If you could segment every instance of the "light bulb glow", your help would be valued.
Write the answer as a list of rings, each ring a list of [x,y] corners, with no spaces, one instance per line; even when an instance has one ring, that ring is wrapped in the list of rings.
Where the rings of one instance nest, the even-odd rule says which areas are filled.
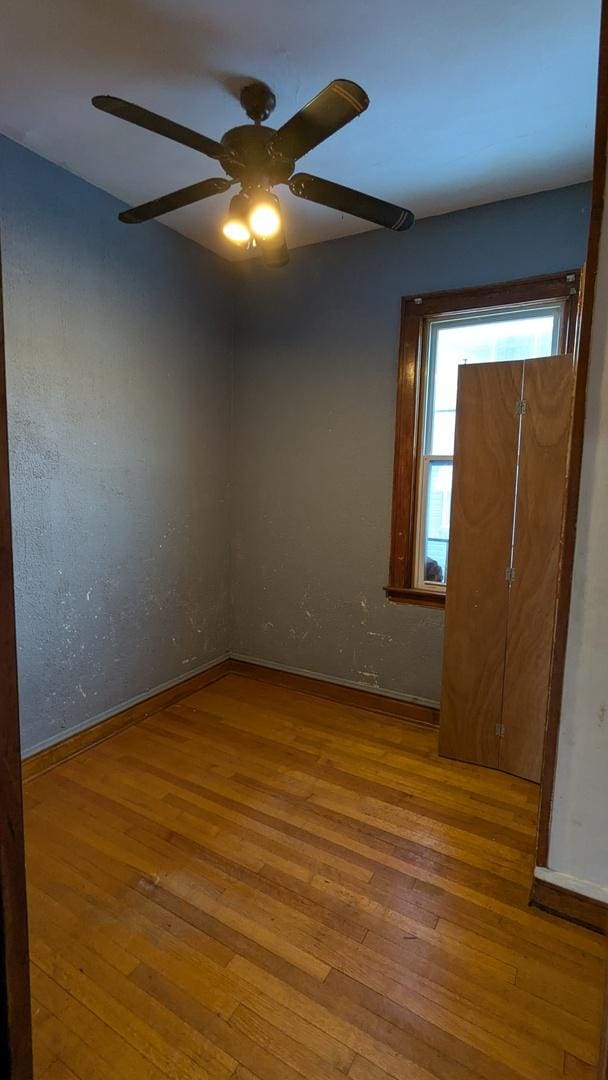
[[[249,229],[244,221],[235,217],[230,217],[225,222],[222,230],[225,237],[235,244],[243,246],[249,242],[251,234]]]
[[[268,240],[276,237],[281,228],[281,217],[278,208],[271,201],[260,201],[253,208],[249,216],[249,222],[251,229],[255,236],[261,240]]]

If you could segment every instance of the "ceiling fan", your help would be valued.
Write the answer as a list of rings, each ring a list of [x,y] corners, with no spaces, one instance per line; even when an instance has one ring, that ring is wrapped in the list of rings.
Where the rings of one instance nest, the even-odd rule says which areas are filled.
[[[275,93],[262,82],[245,85],[240,94],[241,105],[253,123],[231,128],[218,142],[146,109],[113,96],[96,96],[91,101],[96,108],[194,149],[219,162],[228,177],[207,179],[120,213],[120,220],[127,223],[140,223],[228,190],[239,183],[242,189],[233,197],[222,230],[226,238],[242,249],[256,245],[268,266],[282,266],[289,260],[279,201],[270,189],[278,184],[287,184],[293,195],[396,231],[404,231],[414,224],[414,216],[410,210],[307,173],[294,173],[296,161],[363,112],[370,103],[365,91],[353,81],[339,79],[333,81],[278,130],[264,125],[276,105]]]

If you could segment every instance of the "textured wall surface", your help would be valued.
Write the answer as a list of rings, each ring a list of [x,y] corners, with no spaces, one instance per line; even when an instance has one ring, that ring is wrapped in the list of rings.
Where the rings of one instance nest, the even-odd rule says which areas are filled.
[[[485,283],[578,267],[585,258],[590,191],[588,185],[582,185],[420,221],[413,231],[403,236],[377,231],[296,251],[288,268],[275,275],[251,264],[238,267],[234,442],[233,581],[235,627],[232,647],[235,653],[431,700],[439,698],[443,619],[437,610],[387,603],[382,590],[387,577],[400,296]]]
[[[0,217],[2,229],[20,696],[24,751],[47,743],[226,653],[229,633],[228,439],[233,334],[232,280],[226,263],[159,224],[130,230],[116,221],[118,202],[8,140],[0,140]]]
[[[387,571],[400,296],[580,266],[585,253],[589,191],[584,185],[425,220],[406,236],[375,232],[299,250],[288,268],[274,274],[251,264],[231,266],[159,224],[127,229],[115,220],[120,205],[109,196],[9,141],[0,139],[0,186],[21,714],[25,752],[54,741],[215,660],[227,651],[411,697],[438,699],[443,616],[434,610],[388,604],[382,591]]]
[[[596,285],[589,370],[583,456],[572,595],[549,851],[549,869],[539,875],[608,903],[608,798],[606,792],[608,757],[608,667],[605,659],[608,636],[608,576],[606,572],[606,539],[608,528],[608,218],[605,213],[601,239],[599,271]]]

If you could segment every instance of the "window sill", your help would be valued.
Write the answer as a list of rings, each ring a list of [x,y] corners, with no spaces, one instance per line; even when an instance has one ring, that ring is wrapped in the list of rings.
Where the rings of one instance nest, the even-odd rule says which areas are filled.
[[[439,608],[441,609],[445,607],[445,593],[441,593],[389,585],[384,588],[387,598],[392,602]]]

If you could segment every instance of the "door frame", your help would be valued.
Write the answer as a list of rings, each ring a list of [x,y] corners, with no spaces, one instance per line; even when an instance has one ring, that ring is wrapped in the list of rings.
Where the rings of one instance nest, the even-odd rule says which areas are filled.
[[[602,1024],[598,1071],[598,1080],[608,1080],[608,962],[606,968],[606,975],[604,999],[604,1010]]]
[[[3,697],[0,712],[0,1064],[5,1066],[3,1074],[13,1080],[32,1080],[32,1061],[28,939],[23,836],[23,822],[12,555],[5,364],[0,262],[0,689]],[[578,337],[578,354],[570,476],[567,490],[561,586],[557,602],[556,631],[543,762],[536,863],[544,867],[547,862],[563,684],[583,445],[586,387],[594,297],[599,257],[599,242],[603,216],[608,142],[608,0],[602,0],[592,200],[587,260]],[[600,1074],[601,1080],[607,1080],[605,1059]]]
[[[0,695],[0,1053],[1,1073],[13,1080],[31,1080],[33,1073],[32,1054],[28,935],[23,830],[21,766],[12,552],[7,415],[1,261],[0,250]]]
[[[599,248],[604,212],[604,198],[607,170],[608,136],[608,0],[602,0],[598,60],[598,79],[591,208],[586,262],[582,279],[581,300],[575,345],[576,366],[569,476],[566,488],[560,578],[556,606],[554,639],[540,786],[540,804],[537,832],[536,865],[545,868],[548,864],[550,830],[555,781],[570,607],[583,450],[586,393],[594,302],[599,259]]]

